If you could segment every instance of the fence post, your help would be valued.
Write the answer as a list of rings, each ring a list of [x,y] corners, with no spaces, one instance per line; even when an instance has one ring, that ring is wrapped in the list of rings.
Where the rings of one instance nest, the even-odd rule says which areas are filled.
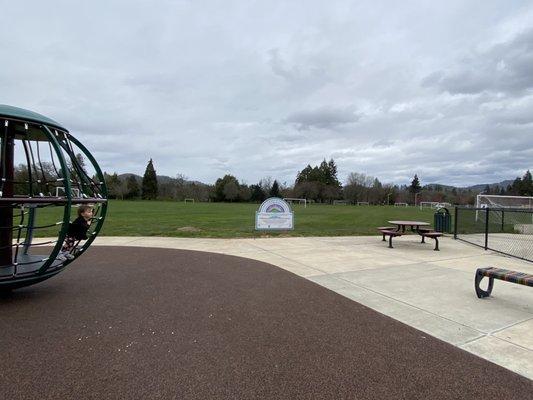
[[[504,232],[504,211],[502,208],[501,213],[502,214],[501,217],[502,220],[501,225],[501,232]]]
[[[458,208],[459,207],[455,206],[454,219],[454,238],[456,241],[457,237],[457,230],[458,212]]]
[[[484,249],[487,250],[488,248],[488,240],[489,222],[489,213],[490,209],[488,208],[485,209],[486,214],[485,223],[485,244]]]

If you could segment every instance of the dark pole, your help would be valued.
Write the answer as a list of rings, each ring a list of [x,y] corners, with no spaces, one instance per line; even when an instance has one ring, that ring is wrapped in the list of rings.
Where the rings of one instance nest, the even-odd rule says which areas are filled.
[[[2,137],[2,159],[0,165],[0,178],[5,179],[2,183],[2,192],[1,197],[5,197],[12,198],[14,194],[13,186],[14,168],[14,131],[12,123],[8,126],[4,126],[4,131]],[[8,204],[0,208],[0,266],[12,265],[12,240],[13,232],[11,228],[13,225],[13,208]]]
[[[504,211],[503,208],[501,211],[502,217],[501,230],[503,233],[504,229]]]
[[[456,205],[455,209],[454,220],[454,239],[457,239],[457,230],[458,212],[458,208]]]
[[[487,250],[488,248],[488,240],[489,222],[489,213],[490,209],[488,208],[485,209],[486,214],[485,227],[485,244],[484,249]]]

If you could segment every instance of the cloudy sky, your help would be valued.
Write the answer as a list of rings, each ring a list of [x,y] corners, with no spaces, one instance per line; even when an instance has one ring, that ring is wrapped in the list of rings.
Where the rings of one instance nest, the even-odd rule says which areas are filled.
[[[341,181],[352,171],[378,176],[382,182],[409,183],[416,172],[424,183],[466,185],[511,179],[533,168],[533,1],[386,1],[230,1],[110,1],[24,1],[0,0],[0,103],[37,111],[63,124],[91,150],[104,170],[142,174],[149,158],[153,158],[158,174],[173,176],[178,174],[210,184],[228,172],[250,185],[267,176],[292,184],[298,171],[325,158],[336,160]]]

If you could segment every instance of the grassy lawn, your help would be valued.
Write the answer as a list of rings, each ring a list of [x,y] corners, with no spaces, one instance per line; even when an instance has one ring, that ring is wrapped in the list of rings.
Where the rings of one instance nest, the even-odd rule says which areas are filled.
[[[294,205],[295,230],[279,232],[255,232],[255,214],[259,204],[228,203],[189,203],[165,201],[128,201],[110,200],[107,217],[100,235],[109,236],[152,236],[225,238],[240,237],[295,236],[326,236],[371,235],[377,234],[376,227],[387,225],[387,221],[395,219],[420,220],[433,224],[434,210],[411,207],[376,206],[309,205],[305,209],[303,205]],[[41,210],[38,217],[38,225],[44,225],[61,220],[62,209],[58,207]],[[57,232],[56,228],[40,230],[36,236],[54,236]]]
[[[163,201],[128,201],[110,200],[108,214],[101,235],[112,236],[154,236],[226,238],[239,237],[292,236],[330,236],[353,235],[377,235],[375,227],[386,225],[389,219],[403,219],[420,220],[433,223],[433,210],[410,207],[372,206],[310,205],[306,208],[299,204],[292,207],[295,214],[295,230],[278,233],[274,232],[258,232],[254,230],[255,214],[259,204],[225,203],[190,203]],[[55,234],[51,230],[39,234]],[[52,220],[47,217],[45,222]]]

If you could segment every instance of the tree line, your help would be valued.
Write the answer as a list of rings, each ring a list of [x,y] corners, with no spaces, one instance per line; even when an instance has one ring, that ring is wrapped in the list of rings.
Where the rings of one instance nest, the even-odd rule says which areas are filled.
[[[182,201],[189,198],[198,201],[233,202],[263,202],[267,197],[301,198],[320,203],[331,203],[338,199],[350,204],[361,202],[372,204],[389,204],[400,203],[418,204],[422,201],[445,202],[456,204],[474,204],[475,198],[479,191],[436,184],[422,186],[416,173],[410,185],[383,184],[378,178],[363,173],[353,172],[349,174],[346,182],[343,186],[337,176],[337,165],[333,159],[323,161],[317,166],[306,165],[302,170],[297,172],[295,181],[292,185],[267,177],[252,185],[239,181],[237,177],[227,174],[220,178],[212,185],[187,180],[182,174],[173,178],[157,176],[152,160],[150,159],[142,178],[132,174],[117,175],[105,173],[110,198],[127,199],[162,199]],[[510,195],[533,196],[533,183],[529,169],[522,178],[517,177],[509,187],[485,188],[484,193]]]

